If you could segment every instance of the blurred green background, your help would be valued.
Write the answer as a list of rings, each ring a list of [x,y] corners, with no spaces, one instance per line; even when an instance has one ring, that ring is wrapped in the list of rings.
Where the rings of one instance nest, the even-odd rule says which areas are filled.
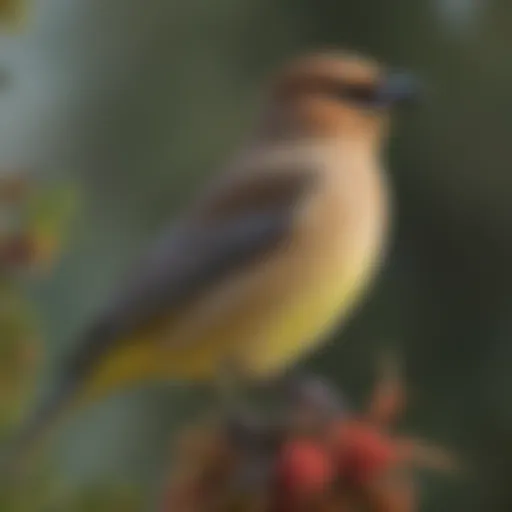
[[[395,189],[397,219],[393,250],[378,284],[343,333],[307,366],[333,377],[357,402],[368,388],[377,355],[385,347],[393,347],[405,357],[412,399],[405,421],[407,428],[456,449],[472,469],[468,479],[458,482],[437,478],[424,479],[423,511],[512,511],[512,168],[512,5],[509,0],[140,0],[32,0],[23,28],[0,34],[0,65],[5,76],[0,97],[0,171],[27,170],[45,184],[72,184],[79,199],[61,256],[49,272],[26,276],[2,271],[2,304],[18,296],[21,310],[45,350],[39,389],[85,323],[107,299],[109,290],[149,240],[251,129],[265,77],[284,60],[304,50],[334,46],[354,48],[376,56],[388,63],[417,71],[428,82],[429,96],[421,109],[398,120],[389,156],[390,175]],[[147,510],[157,498],[171,433],[201,402],[191,391],[170,385],[130,393],[84,411],[67,425],[48,462],[54,484],[51,492],[34,493],[19,511],[104,510]],[[2,319],[0,344],[6,343],[7,323]]]

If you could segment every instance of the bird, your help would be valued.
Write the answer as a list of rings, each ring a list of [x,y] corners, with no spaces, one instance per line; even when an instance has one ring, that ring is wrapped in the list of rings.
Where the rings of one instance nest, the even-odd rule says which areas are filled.
[[[247,141],[227,162],[226,166],[184,209],[128,273],[117,293],[85,330],[56,380],[55,391],[20,432],[20,445],[31,446],[66,409],[103,399],[111,394],[148,381],[217,382],[231,372],[246,382],[261,382],[280,375],[322,344],[336,327],[343,324],[364,296],[384,260],[390,232],[391,193],[383,162],[394,106],[413,104],[420,88],[414,75],[403,71],[393,71],[375,60],[355,52],[337,49],[298,55],[270,77],[261,112]]]

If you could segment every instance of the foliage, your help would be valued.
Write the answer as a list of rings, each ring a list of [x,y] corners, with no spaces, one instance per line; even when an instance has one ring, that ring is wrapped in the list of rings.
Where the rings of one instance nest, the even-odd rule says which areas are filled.
[[[58,260],[70,230],[77,204],[76,187],[62,183],[39,183],[17,172],[0,178],[0,215],[4,221],[0,233],[0,436],[6,446],[33,402],[34,389],[41,363],[41,343],[34,305],[23,293],[23,282],[30,278],[48,274]],[[22,483],[8,481],[5,486],[0,488],[0,509],[12,512],[68,512],[104,511],[115,512],[131,512],[140,509],[139,497],[135,489],[109,485],[97,485],[77,492],[63,482],[63,477],[48,460],[38,461],[22,479]],[[31,492],[24,492],[25,486]]]
[[[25,22],[27,14],[27,3],[34,0],[0,0],[0,27],[4,29],[17,29]]]

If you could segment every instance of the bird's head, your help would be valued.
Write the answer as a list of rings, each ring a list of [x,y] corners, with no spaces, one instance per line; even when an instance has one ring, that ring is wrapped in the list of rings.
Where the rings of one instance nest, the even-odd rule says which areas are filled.
[[[277,75],[271,89],[269,127],[285,136],[318,136],[322,137],[331,136],[349,137],[379,144],[386,134],[390,115],[395,106],[413,103],[416,99],[419,89],[416,79],[410,74],[403,72],[392,72],[372,60],[353,53],[335,52],[325,52],[301,57],[288,64]]]

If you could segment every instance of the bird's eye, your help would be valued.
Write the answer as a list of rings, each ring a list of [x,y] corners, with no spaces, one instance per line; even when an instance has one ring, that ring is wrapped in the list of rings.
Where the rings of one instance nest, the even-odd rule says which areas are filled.
[[[376,95],[375,87],[371,84],[346,84],[348,83],[341,84],[329,84],[325,92],[332,97],[338,99],[336,100],[354,103],[363,106],[371,106],[375,103]]]
[[[343,99],[351,101],[365,105],[369,105],[373,104],[375,97],[375,92],[374,88],[368,85],[345,85],[344,87],[343,85],[339,94]]]

